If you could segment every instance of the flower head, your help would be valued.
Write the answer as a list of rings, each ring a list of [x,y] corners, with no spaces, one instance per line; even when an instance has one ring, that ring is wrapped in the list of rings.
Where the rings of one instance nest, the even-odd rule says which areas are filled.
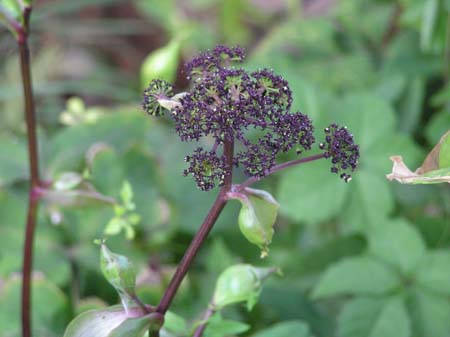
[[[325,150],[325,158],[331,158],[332,165],[331,172],[336,173],[340,173],[340,177],[346,182],[351,181],[351,175],[348,173],[355,171],[358,165],[359,155],[359,146],[354,143],[353,135],[348,131],[347,127],[340,127],[334,123],[324,129],[326,135],[325,142],[319,144],[320,149]]]
[[[242,62],[245,56],[243,50],[238,47],[231,48],[220,45],[213,49],[202,53],[186,64],[186,74],[192,84],[191,89],[182,95],[170,96],[172,88],[164,81],[153,81],[144,94],[144,109],[150,114],[160,116],[164,108],[169,109],[175,124],[175,129],[182,141],[197,141],[204,137],[210,137],[215,141],[211,152],[198,147],[191,156],[186,157],[189,165],[184,174],[193,176],[199,188],[207,190],[224,183],[225,176],[231,173],[230,165],[226,165],[224,157],[219,149],[226,142],[234,142],[236,146],[232,164],[236,167],[242,167],[247,176],[264,177],[276,163],[277,155],[292,150],[299,154],[306,150],[310,150],[314,142],[312,122],[308,116],[299,112],[291,113],[292,94],[287,81],[267,68],[251,72],[233,66],[233,64]],[[333,142],[327,150],[327,156],[333,157],[333,170],[353,170],[356,162],[353,142],[343,130],[326,138]],[[255,140],[249,137],[249,130],[254,130],[259,137]],[[345,149],[342,153],[337,151],[336,145],[341,142]],[[348,180],[346,172],[343,179]]]

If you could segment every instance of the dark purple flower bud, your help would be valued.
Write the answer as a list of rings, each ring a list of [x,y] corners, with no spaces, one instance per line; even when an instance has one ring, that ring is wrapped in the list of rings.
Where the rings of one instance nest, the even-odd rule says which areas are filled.
[[[351,175],[347,172],[351,172],[355,171],[358,165],[359,155],[359,146],[354,143],[353,135],[348,131],[346,127],[340,127],[334,123],[324,129],[325,134],[327,135],[324,143],[320,143],[319,147],[325,151],[325,158],[331,158],[332,164],[331,172],[336,173],[341,172],[340,177],[346,182],[351,181]]]

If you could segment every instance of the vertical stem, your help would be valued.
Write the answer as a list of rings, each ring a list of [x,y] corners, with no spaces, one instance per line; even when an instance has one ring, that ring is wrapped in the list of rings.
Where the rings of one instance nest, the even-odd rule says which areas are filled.
[[[226,158],[227,170],[229,172],[226,176],[222,187],[213,205],[184,255],[163,296],[156,310],[160,314],[164,315],[171,304],[175,295],[199,250],[212,228],[227,202],[226,195],[230,189],[232,184],[232,175],[233,159],[234,141],[224,141],[224,154]],[[153,332],[153,336],[158,336],[158,331]]]
[[[26,127],[27,127],[28,149],[29,160],[30,182],[29,200],[26,224],[24,246],[23,250],[22,289],[21,315],[22,319],[22,337],[31,337],[31,279],[33,259],[33,244],[39,195],[38,191],[40,184],[38,160],[38,149],[36,133],[36,127],[35,108],[32,85],[30,66],[30,56],[28,44],[28,24],[31,11],[31,7],[26,7],[23,12],[24,20],[24,27],[18,31],[18,42],[24,98]]]

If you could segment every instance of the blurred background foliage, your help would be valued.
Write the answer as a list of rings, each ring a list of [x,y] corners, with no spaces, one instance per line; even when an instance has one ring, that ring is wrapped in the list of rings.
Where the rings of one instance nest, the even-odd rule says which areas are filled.
[[[328,162],[318,162],[290,169],[259,184],[275,196],[281,205],[269,258],[260,261],[258,249],[246,242],[237,228],[238,202],[227,206],[178,295],[172,310],[189,320],[198,319],[212,295],[215,280],[221,271],[239,260],[261,266],[280,266],[285,276],[269,280],[257,305],[249,314],[242,306],[225,310],[224,317],[250,324],[251,328],[242,335],[260,337],[308,336],[327,337],[450,337],[450,192],[448,184],[409,186],[388,182],[384,176],[391,171],[389,156],[400,154],[411,168],[418,167],[428,151],[450,127],[450,0],[164,0],[99,0],[95,1],[41,0],[34,4],[31,40],[34,84],[36,92],[42,172],[46,180],[74,193],[65,205],[57,193],[41,206],[37,231],[33,299],[33,325],[36,336],[61,336],[70,319],[82,311],[118,302],[116,294],[100,274],[98,248],[92,242],[106,231],[111,234],[126,233],[132,240],[116,234],[107,241],[114,251],[128,255],[139,268],[138,292],[147,303],[156,304],[178,261],[212,203],[215,192],[206,193],[197,190],[193,180],[182,177],[185,155],[194,144],[181,144],[168,120],[149,119],[139,110],[142,88],[154,75],[172,80],[180,91],[187,87],[182,64],[191,56],[218,43],[243,45],[248,53],[245,68],[271,67],[289,81],[294,95],[294,108],[312,116],[318,133],[333,120],[348,126],[361,146],[361,168],[348,185],[329,172]],[[21,255],[27,195],[27,158],[21,87],[15,41],[6,30],[0,30],[0,336],[19,336],[19,304]],[[112,208],[105,200],[90,200],[79,193],[80,180],[102,194],[124,203],[123,209]],[[135,207],[126,207],[123,184],[129,182]],[[230,336],[207,332],[205,336]]]

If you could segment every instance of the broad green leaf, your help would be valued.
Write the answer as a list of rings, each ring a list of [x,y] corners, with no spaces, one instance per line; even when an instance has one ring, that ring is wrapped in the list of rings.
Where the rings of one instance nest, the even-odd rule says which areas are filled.
[[[250,265],[243,264],[239,264],[227,268],[219,277],[216,283],[212,304],[215,308],[220,309],[228,305],[241,302],[245,302],[248,310],[251,310],[256,303],[262,290],[262,282],[271,274],[278,270],[275,268],[256,268]]]
[[[403,275],[410,275],[418,265],[421,259],[425,254],[426,248],[422,238],[417,230],[405,220],[399,219],[397,220],[387,221],[383,224],[370,230],[368,235],[369,243],[369,254],[370,254],[397,268]]]
[[[204,332],[204,337],[227,337],[227,336],[240,334],[249,330],[250,326],[247,324],[238,321],[228,320],[224,320],[220,314],[217,313],[211,317],[208,321],[207,327]]]
[[[312,296],[315,298],[325,298],[340,295],[350,294],[354,295],[363,294],[371,294],[376,295],[385,294],[395,289],[400,286],[400,281],[394,272],[386,266],[374,259],[364,256],[354,257],[344,259],[339,262],[332,265],[326,270],[315,287]]]
[[[251,336],[254,337],[294,337],[292,336],[299,337],[311,337],[308,325],[302,321],[296,320],[286,321],[278,323]]]
[[[279,204],[268,192],[254,189],[246,188],[243,193],[239,193],[238,199],[241,201],[242,205],[239,215],[239,227],[242,233],[247,239],[247,240],[256,245],[261,249],[261,258],[268,256],[268,247],[272,240],[274,231],[273,227],[275,223],[278,211]]]
[[[330,163],[323,160],[291,168],[282,174],[277,197],[280,203],[280,212],[298,222],[305,222],[308,224],[316,224],[329,219],[337,214],[343,207],[349,188],[339,177],[330,172]]]
[[[152,314],[147,315],[143,315],[140,309],[134,309],[126,313],[121,305],[117,305],[103,309],[87,311],[76,317],[68,326],[63,337],[141,337],[150,326],[155,323],[155,319]]]
[[[436,250],[438,251],[429,252],[423,259],[415,273],[415,279],[418,285],[428,290],[445,295],[446,296],[450,295],[450,252],[446,250]]]
[[[25,179],[28,175],[28,164],[27,159],[26,148],[23,142],[16,141],[11,138],[1,137],[0,140],[0,187],[11,183],[19,179]]]
[[[177,334],[184,334],[188,331],[188,327],[186,322],[185,319],[178,315],[170,311],[169,311],[165,314],[165,318],[163,328],[171,332],[173,332]]]
[[[346,188],[351,188],[349,195],[349,199],[342,209],[341,219],[345,223],[351,224],[353,228],[358,228],[362,229],[370,227],[377,227],[390,213],[394,207],[394,199],[389,186],[389,182],[384,179],[381,175],[375,174],[363,168],[354,174],[352,180]]]
[[[443,297],[441,294],[437,294],[433,292],[429,292],[423,289],[417,288],[413,288],[409,300],[409,307],[411,314],[411,319],[413,326],[414,337],[447,337],[450,330],[450,303],[447,297]]]
[[[425,3],[423,14],[420,44],[422,49],[425,51],[429,51],[431,47],[434,33],[435,33],[435,29],[437,22],[437,18],[439,14],[439,0],[426,0]]]
[[[120,158],[116,152],[110,148],[107,148],[98,152],[93,159],[90,165],[90,178],[92,183],[100,193],[113,197],[118,197],[121,186],[124,179],[124,175],[122,167],[119,163],[120,162]]]
[[[56,337],[61,336],[68,321],[70,316],[70,309],[69,302],[65,294],[51,282],[42,277],[33,277],[32,288],[32,306],[30,309],[32,316],[32,323],[33,335],[37,336]],[[2,285],[0,293],[0,316],[1,336],[20,336],[20,314],[21,280],[18,276],[14,276],[4,281]]]
[[[337,333],[338,337],[411,337],[411,324],[409,316],[402,298],[383,299],[359,297],[346,304],[338,319],[338,329]]]

